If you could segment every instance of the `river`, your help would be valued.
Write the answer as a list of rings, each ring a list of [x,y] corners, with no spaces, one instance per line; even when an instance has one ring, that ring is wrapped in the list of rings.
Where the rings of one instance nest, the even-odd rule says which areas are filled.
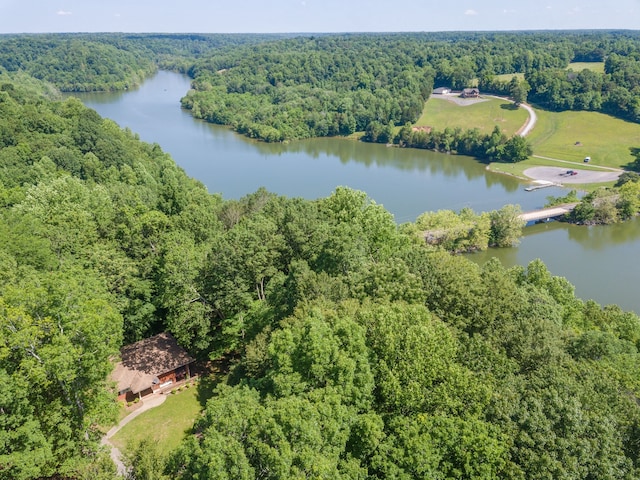
[[[137,89],[122,93],[89,93],[76,95],[102,115],[139,134],[142,140],[160,145],[191,176],[203,182],[211,193],[220,193],[225,199],[237,199],[262,187],[281,195],[311,199],[328,196],[338,186],[346,186],[363,191],[393,214],[398,223],[413,221],[423,212],[444,209],[458,210],[466,206],[478,212],[497,209],[508,203],[519,204],[524,211],[542,207],[548,195],[562,195],[567,192],[557,187],[525,193],[523,184],[511,177],[487,172],[484,165],[471,158],[441,154],[422,150],[400,149],[341,139],[316,139],[280,144],[267,144],[242,137],[224,127],[216,126],[194,119],[180,107],[179,100],[189,88],[189,79],[182,75],[161,71]],[[636,285],[640,285],[640,270],[632,264],[640,249],[640,220],[613,226],[601,227],[572,226],[553,222],[526,228],[523,240],[518,248],[492,250],[470,256],[474,261],[483,262],[495,255],[506,265],[525,264],[536,258],[541,258],[553,274],[564,276],[574,285],[579,298],[593,299],[602,304],[616,303],[625,309],[640,312],[640,295],[635,294]]]

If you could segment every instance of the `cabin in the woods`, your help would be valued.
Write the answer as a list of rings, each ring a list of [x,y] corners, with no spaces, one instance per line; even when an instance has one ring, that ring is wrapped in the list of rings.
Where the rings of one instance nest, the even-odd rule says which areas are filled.
[[[461,96],[463,98],[478,98],[480,94],[479,89],[477,88],[466,88],[462,91]]]
[[[191,376],[190,367],[194,360],[177,342],[171,334],[165,332],[126,346],[121,349],[121,361],[117,363],[112,374],[112,379],[117,383],[118,399],[130,401],[135,398],[144,396],[163,389]]]

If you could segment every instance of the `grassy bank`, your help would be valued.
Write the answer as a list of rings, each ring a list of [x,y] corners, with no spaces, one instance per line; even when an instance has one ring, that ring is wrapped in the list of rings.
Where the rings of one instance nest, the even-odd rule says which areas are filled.
[[[622,168],[634,160],[628,148],[640,145],[640,125],[595,112],[577,112],[573,111],[555,112],[536,110],[538,121],[535,128],[528,137],[533,147],[534,154],[542,156],[572,161],[581,162],[586,156],[590,156],[593,164],[611,167]],[[536,158],[536,164],[540,164],[540,160]]]
[[[442,130],[446,127],[468,129],[478,128],[482,133],[490,133],[497,124],[509,136],[514,134],[527,120],[527,112],[522,109],[514,109],[511,102],[492,98],[469,105],[462,106],[452,101],[439,98],[432,98],[426,104],[422,115],[415,125],[430,126],[437,130]]]

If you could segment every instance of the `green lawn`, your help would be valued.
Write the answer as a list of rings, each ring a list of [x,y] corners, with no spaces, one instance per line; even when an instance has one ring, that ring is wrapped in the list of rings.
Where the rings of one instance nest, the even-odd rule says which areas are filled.
[[[174,450],[191,429],[202,407],[198,397],[198,389],[195,385],[190,388],[169,396],[164,403],[143,413],[130,422],[111,438],[111,442],[123,452],[127,450],[127,446],[136,444],[143,439],[151,437],[158,442],[160,451],[169,452]]]
[[[597,166],[624,168],[635,159],[630,152],[630,147],[640,147],[640,125],[597,112],[574,111],[554,112],[536,109],[538,119],[535,128],[527,137],[533,148],[534,155],[579,163],[581,169],[597,169]],[[500,125],[507,135],[512,135],[523,125],[527,118],[527,113],[524,109],[512,110],[509,102],[496,99],[464,106],[439,98],[434,98],[427,102],[422,115],[415,125],[427,125],[439,130],[449,127],[459,127],[464,129],[477,128],[484,132],[490,132],[496,125]],[[567,166],[567,164],[551,160],[532,157],[525,161],[515,164],[491,164],[491,170],[523,177],[523,171],[533,166]],[[592,158],[588,165],[582,162],[587,155]],[[595,186],[574,185],[578,188],[591,189]],[[595,69],[597,64],[571,64],[575,66],[588,65]]]
[[[484,133],[490,133],[497,124],[509,136],[514,134],[526,122],[528,115],[524,109],[514,109],[512,103],[507,101],[493,98],[466,106],[461,106],[451,101],[438,98],[432,98],[426,104],[422,115],[415,125],[430,126],[437,130],[442,130],[447,127],[467,129],[477,128]]]
[[[502,82],[510,82],[514,76],[520,81],[524,81],[524,73],[512,73],[510,74],[505,74],[495,75],[495,79],[496,79]]]
[[[528,137],[533,147],[535,155],[573,161],[581,161],[587,156],[591,156],[591,164],[613,167],[622,167],[634,160],[628,148],[635,146],[640,146],[640,125],[612,117],[601,113],[568,111],[562,112],[551,112],[537,109],[538,121],[534,129]]]
[[[599,73],[604,73],[604,62],[573,62],[568,65],[567,70],[572,70],[576,72],[579,72],[586,69]]]

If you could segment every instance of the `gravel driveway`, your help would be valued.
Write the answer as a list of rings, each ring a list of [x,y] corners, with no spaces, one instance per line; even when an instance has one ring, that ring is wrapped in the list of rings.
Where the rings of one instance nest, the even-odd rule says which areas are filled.
[[[456,104],[463,107],[472,105],[478,103],[484,102],[489,100],[489,98],[478,97],[474,98],[461,98],[459,92],[448,94],[433,94],[429,97],[433,99],[445,100]]]
[[[543,180],[556,183],[571,184],[604,183],[617,180],[622,172],[605,171],[582,170],[575,168],[545,167],[540,166],[527,169],[523,172],[526,176],[536,180]],[[578,175],[569,175],[565,172],[569,170],[577,171]]]

